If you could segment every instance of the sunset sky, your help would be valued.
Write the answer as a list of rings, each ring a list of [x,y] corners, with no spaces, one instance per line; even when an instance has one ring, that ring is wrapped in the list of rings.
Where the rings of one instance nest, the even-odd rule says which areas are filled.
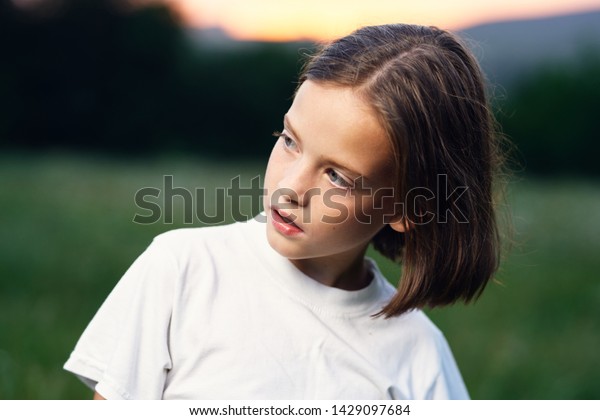
[[[509,19],[518,19],[548,16],[592,10],[600,10],[600,0],[513,0],[493,1],[471,0],[415,0],[411,1],[395,0],[166,0],[179,9],[188,25],[200,27],[222,27],[230,36],[241,39],[282,40],[309,39],[326,40],[349,32],[363,25],[395,22],[414,23],[433,25],[448,29],[458,29],[477,24]]]

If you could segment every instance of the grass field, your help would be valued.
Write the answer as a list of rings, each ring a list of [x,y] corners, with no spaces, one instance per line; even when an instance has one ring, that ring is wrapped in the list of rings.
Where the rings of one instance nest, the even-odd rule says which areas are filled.
[[[80,334],[115,283],[134,259],[158,233],[183,225],[182,211],[175,211],[175,223],[143,225],[132,222],[134,215],[141,212],[134,202],[135,191],[148,186],[162,188],[163,175],[173,175],[174,185],[188,188],[203,187],[209,192],[218,187],[228,187],[231,178],[240,173],[243,185],[249,186],[251,178],[262,173],[262,163],[252,164],[193,161],[174,157],[150,161],[122,161],[55,155],[31,157],[0,156],[0,399],[68,399],[89,398],[91,394],[79,381],[61,369]],[[498,275],[498,281],[490,285],[480,300],[474,305],[437,309],[428,313],[448,337],[472,397],[478,399],[600,399],[600,182],[552,179],[548,180],[524,179],[510,187],[509,200],[516,231],[516,243]],[[399,269],[377,257],[381,267],[390,278],[397,277]],[[245,203],[245,211],[249,213],[250,203]]]

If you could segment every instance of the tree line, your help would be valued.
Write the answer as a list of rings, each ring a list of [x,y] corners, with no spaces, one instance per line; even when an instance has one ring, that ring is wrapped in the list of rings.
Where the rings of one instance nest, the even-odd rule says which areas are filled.
[[[281,128],[282,116],[289,107],[304,54],[314,48],[308,44],[253,43],[236,49],[203,48],[192,42],[176,13],[164,4],[152,3],[136,7],[125,1],[97,0],[62,0],[53,8],[42,1],[37,9],[22,10],[12,2],[0,2],[0,150],[41,151],[60,149],[112,154],[147,155],[174,151],[204,156],[266,157],[272,146],[271,132]],[[535,173],[568,173],[588,175],[600,175],[600,166],[594,162],[599,153],[600,55],[591,53],[578,63],[546,67],[506,89],[506,98],[498,104],[498,117],[505,133],[516,145],[526,170]]]

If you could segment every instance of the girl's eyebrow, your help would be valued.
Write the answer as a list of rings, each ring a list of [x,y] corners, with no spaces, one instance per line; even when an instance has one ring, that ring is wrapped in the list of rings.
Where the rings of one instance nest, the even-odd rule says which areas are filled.
[[[349,168],[348,167],[330,159],[326,159],[327,163],[342,170],[347,173],[347,175],[351,177],[355,180],[361,178],[368,183],[370,179],[364,175],[360,174],[360,173]],[[287,114],[284,114],[284,129],[288,130],[295,140],[302,143],[302,141],[293,129]]]
[[[295,138],[293,139],[302,143],[302,141],[299,137],[295,132],[289,120],[289,118],[287,114],[285,114],[284,117],[284,128],[288,130],[292,135]]]

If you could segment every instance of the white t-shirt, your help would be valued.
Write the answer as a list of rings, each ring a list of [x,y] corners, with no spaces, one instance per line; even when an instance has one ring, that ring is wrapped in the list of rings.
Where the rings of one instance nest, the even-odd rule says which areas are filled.
[[[395,292],[372,261],[368,260],[374,276],[370,285],[358,291],[348,291],[326,286],[305,275],[268,245],[264,222],[254,219],[248,222],[216,227],[180,229],[159,235],[123,276],[85,330],[64,367],[108,399],[468,399],[468,394],[445,338],[419,309],[391,319],[372,318]]]

